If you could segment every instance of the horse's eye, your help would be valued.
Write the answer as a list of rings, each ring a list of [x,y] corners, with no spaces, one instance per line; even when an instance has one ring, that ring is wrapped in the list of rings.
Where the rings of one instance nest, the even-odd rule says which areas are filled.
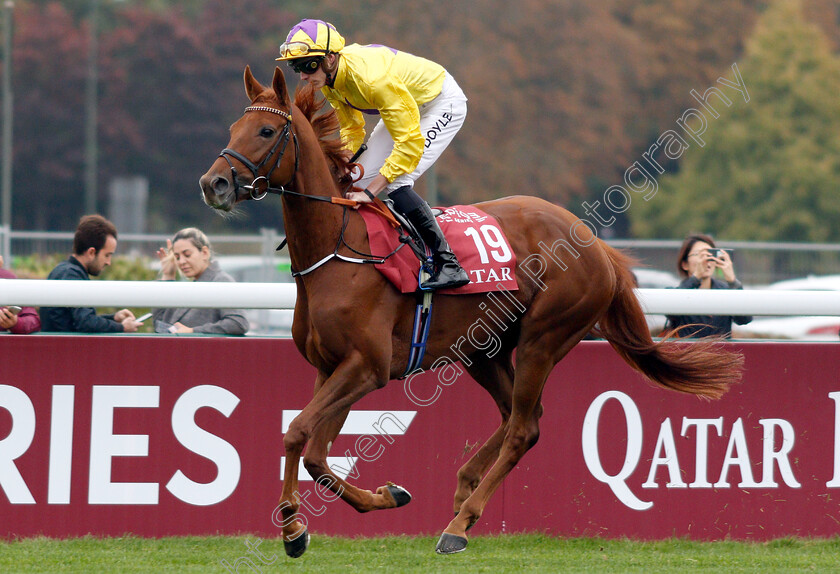
[[[265,138],[269,138],[275,134],[275,130],[271,128],[267,127],[263,127],[260,131],[260,136]]]

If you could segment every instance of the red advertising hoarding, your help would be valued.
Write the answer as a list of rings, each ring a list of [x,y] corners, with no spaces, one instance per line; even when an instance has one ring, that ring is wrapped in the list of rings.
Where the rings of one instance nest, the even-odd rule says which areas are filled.
[[[247,533],[277,537],[277,504],[282,485],[283,431],[311,396],[314,373],[289,340],[247,338],[32,335],[0,337],[0,531],[4,537],[106,535],[160,536]],[[840,356],[835,345],[773,342],[727,343],[746,355],[744,382],[714,403],[653,387],[627,366],[604,341],[586,341],[577,346],[552,373],[544,392],[540,439],[494,496],[473,533],[541,531],[564,536],[719,539],[766,539],[787,536],[830,536],[840,533]],[[357,403],[330,453],[330,467],[355,484],[374,491],[388,480],[408,488],[414,500],[403,508],[360,515],[339,500],[326,498],[305,473],[299,488],[305,501],[302,511],[313,533],[356,535],[439,533],[451,518],[457,470],[501,421],[492,400],[467,374],[453,369],[446,378],[429,373],[392,383]]]

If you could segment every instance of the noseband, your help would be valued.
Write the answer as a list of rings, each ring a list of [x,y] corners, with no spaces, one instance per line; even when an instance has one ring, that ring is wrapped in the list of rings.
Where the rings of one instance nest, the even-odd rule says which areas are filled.
[[[239,152],[229,148],[223,149],[219,155],[227,162],[231,170],[235,195],[240,188],[248,190],[250,197],[254,200],[261,200],[269,193],[284,194],[293,183],[299,166],[299,146],[297,136],[291,129],[292,118],[291,114],[275,108],[264,106],[249,106],[243,111],[248,112],[269,112],[279,115],[287,120],[280,134],[268,153],[259,164],[255,164]],[[294,171],[288,183],[277,188],[270,187],[270,178],[272,173],[279,165],[284,155],[290,139],[294,142],[295,160]],[[238,185],[237,172],[230,158],[236,159],[250,170],[254,178],[250,185]],[[276,160],[265,176],[258,174],[269,161],[277,151]]]

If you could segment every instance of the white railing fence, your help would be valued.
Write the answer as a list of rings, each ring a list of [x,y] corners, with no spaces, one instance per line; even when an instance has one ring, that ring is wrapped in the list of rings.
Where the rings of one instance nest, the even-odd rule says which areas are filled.
[[[296,296],[295,284],[274,283],[267,287],[266,283],[206,283],[146,281],[61,281],[35,280],[0,280],[0,303],[33,306],[151,307],[237,308],[258,309],[293,309]],[[687,314],[785,316],[840,316],[840,291],[804,291],[641,289],[636,292],[646,314]]]

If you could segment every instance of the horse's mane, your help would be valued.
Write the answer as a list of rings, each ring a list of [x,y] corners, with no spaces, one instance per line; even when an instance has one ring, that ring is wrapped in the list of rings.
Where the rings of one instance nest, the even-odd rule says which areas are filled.
[[[341,139],[338,135],[340,124],[335,110],[327,105],[327,100],[323,98],[316,99],[315,91],[308,83],[296,89],[294,103],[300,110],[312,126],[319,141],[322,150],[329,161],[335,173],[344,173],[348,163],[349,155]],[[328,111],[323,111],[325,107],[329,107]]]

